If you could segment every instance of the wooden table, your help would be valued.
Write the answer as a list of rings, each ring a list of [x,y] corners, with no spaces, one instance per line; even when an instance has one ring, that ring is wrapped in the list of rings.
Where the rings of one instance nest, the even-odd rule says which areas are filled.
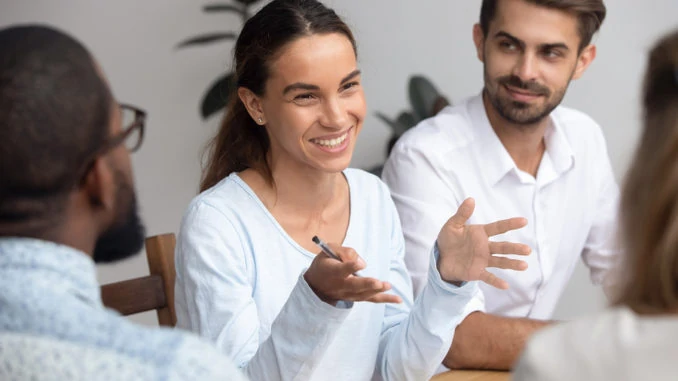
[[[492,371],[468,370],[454,370],[439,374],[432,378],[431,381],[506,381],[510,380],[510,372]]]

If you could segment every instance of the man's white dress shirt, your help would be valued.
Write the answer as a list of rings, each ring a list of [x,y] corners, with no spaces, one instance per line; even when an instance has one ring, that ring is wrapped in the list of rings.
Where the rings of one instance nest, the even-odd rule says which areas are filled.
[[[592,281],[600,285],[614,264],[618,250],[615,237],[618,203],[618,187],[613,176],[604,138],[599,126],[583,113],[559,106],[550,114],[550,123],[545,134],[546,150],[539,166],[536,178],[518,168],[490,125],[481,96],[476,96],[453,107],[449,107],[410,130],[397,142],[385,166],[382,177],[389,186],[401,219],[406,243],[406,264],[413,280],[415,295],[419,294],[426,281],[430,250],[442,226],[454,213],[464,199],[472,196],[476,202],[476,210],[468,223],[483,224],[511,217],[526,217],[529,223],[525,228],[498,236],[494,240],[520,242],[532,247],[532,254],[525,258],[530,267],[524,272],[495,269],[489,270],[510,283],[510,290],[502,291],[482,283],[478,303],[480,311],[507,316],[546,319],[550,318],[561,293],[568,282],[579,258],[589,267]]]

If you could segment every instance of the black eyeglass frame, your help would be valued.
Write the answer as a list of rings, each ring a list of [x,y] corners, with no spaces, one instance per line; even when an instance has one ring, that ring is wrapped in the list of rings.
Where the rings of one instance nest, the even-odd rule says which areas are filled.
[[[141,147],[144,137],[146,116],[147,112],[135,106],[127,104],[120,104],[118,105],[121,110],[129,110],[134,112],[134,121],[128,126],[123,126],[123,131],[119,134],[111,138],[105,140],[103,144],[89,156],[85,163],[84,169],[81,173],[80,177],[80,183],[82,183],[92,167],[97,158],[112,149],[126,141],[136,130],[139,130],[137,141],[132,148],[127,148],[130,153],[134,153]]]

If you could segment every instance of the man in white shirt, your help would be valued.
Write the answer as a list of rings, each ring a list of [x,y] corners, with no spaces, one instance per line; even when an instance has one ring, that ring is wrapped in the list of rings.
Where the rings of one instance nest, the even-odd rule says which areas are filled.
[[[580,78],[597,53],[590,40],[604,20],[606,9],[602,0],[483,0],[480,21],[474,26],[473,35],[479,60],[484,64],[484,89],[482,94],[454,107],[450,107],[406,133],[395,146],[384,168],[383,178],[390,188],[401,218],[406,242],[406,263],[413,279],[416,296],[426,280],[429,249],[447,218],[466,197],[474,197],[478,205],[470,222],[477,223],[515,216],[526,217],[529,222],[526,228],[503,235],[500,239],[523,242],[532,247],[528,270],[523,273],[492,272],[509,282],[511,290],[505,291],[482,287],[483,295],[475,300],[475,311],[469,314],[456,330],[452,346],[444,363],[447,367],[510,368],[532,332],[546,324],[579,258],[589,267],[593,283],[602,284],[616,257],[614,230],[616,220],[618,193],[600,127],[584,113],[558,106],[571,80]]]

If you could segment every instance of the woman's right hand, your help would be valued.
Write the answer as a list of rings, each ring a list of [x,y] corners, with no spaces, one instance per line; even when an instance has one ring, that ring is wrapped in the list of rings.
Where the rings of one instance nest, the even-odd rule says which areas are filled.
[[[353,275],[358,271],[367,267],[364,261],[353,249],[329,244],[333,251],[341,258],[341,262],[322,253],[317,255],[304,275],[305,280],[320,299],[329,304],[336,305],[339,300],[350,301],[366,301],[374,303],[402,303],[401,298],[395,295],[384,293],[391,289],[391,284],[377,279]]]

